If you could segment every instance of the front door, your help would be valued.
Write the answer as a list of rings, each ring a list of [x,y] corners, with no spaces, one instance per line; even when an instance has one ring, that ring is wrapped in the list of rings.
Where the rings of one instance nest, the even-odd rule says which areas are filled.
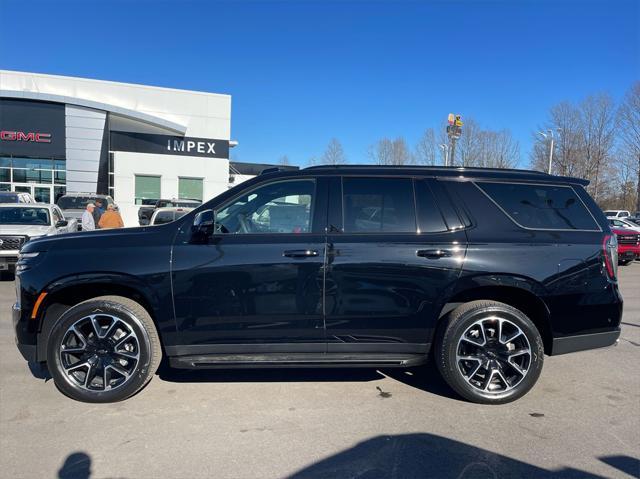
[[[52,197],[52,185],[29,184],[13,184],[13,191],[17,192],[21,192],[28,193],[33,197],[36,202],[41,203],[51,203]]]
[[[201,231],[194,232],[190,222],[182,227],[173,248],[172,275],[177,326],[182,345],[175,350],[176,354],[192,354],[278,352],[325,352],[322,292],[325,254],[323,212],[318,200],[319,182],[313,179],[295,179],[265,183],[248,190],[216,209],[214,232],[202,238]]]
[[[420,354],[428,351],[438,314],[448,291],[452,289],[459,274],[464,256],[466,240],[464,231],[450,231],[425,180],[393,177],[387,178],[344,177],[333,179],[329,212],[330,232],[327,238],[326,297],[326,330],[329,352]]]

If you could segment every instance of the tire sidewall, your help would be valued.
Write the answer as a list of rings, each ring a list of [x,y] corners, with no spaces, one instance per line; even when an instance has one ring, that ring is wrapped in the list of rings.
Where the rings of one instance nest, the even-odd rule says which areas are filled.
[[[140,389],[146,382],[151,361],[151,345],[148,333],[143,324],[130,309],[123,305],[112,301],[100,300],[90,300],[73,307],[60,317],[50,334],[47,350],[47,363],[56,385],[65,395],[77,400],[87,402],[114,402],[126,399]],[[88,391],[77,386],[64,371],[62,366],[59,352],[61,343],[69,327],[81,318],[97,313],[110,314],[119,318],[132,328],[138,337],[140,350],[140,357],[132,376],[122,387],[107,391]]]
[[[544,349],[541,337],[535,325],[522,313],[514,308],[496,305],[496,306],[474,308],[464,313],[447,329],[442,347],[443,358],[447,369],[448,381],[453,388],[464,397],[475,402],[491,404],[499,404],[514,401],[528,392],[536,383],[542,370],[544,354]],[[464,378],[458,367],[456,357],[458,342],[463,333],[476,321],[492,314],[496,313],[514,323],[523,331],[529,343],[531,350],[531,364],[525,378],[514,388],[501,394],[492,394],[483,392],[470,385]]]

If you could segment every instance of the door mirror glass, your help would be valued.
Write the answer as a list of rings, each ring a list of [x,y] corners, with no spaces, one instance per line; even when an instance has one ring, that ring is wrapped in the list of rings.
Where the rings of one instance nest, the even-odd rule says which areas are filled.
[[[60,227],[66,227],[68,225],[68,221],[66,220],[58,220],[55,226],[59,228]]]

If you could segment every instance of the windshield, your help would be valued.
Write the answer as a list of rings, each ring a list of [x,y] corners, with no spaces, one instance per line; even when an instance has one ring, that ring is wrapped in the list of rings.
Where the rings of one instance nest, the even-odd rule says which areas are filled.
[[[36,208],[38,207],[28,208],[16,207],[14,208],[9,207],[5,208],[0,208],[0,224],[5,225],[50,225],[49,212],[47,208]]]
[[[57,203],[60,208],[64,210],[67,209],[85,209],[87,203],[94,203],[98,200],[103,201],[103,207],[106,207],[107,204],[112,204],[112,201],[108,198],[86,195],[88,196],[64,196],[59,199]]]

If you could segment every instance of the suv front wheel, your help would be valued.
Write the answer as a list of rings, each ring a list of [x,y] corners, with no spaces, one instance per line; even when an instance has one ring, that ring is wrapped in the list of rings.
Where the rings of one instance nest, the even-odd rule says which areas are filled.
[[[477,403],[492,404],[500,404],[516,400],[525,394],[534,386],[542,370],[544,349],[542,339],[536,327],[528,317],[517,309],[500,302],[480,300],[467,303],[460,306],[453,311],[439,330],[435,351],[438,368],[446,381],[456,392],[466,399]]]
[[[158,368],[162,353],[157,331],[149,314],[141,305],[127,298],[116,296],[102,296],[78,304],[65,312],[54,327],[50,336],[47,351],[47,364],[57,386],[63,393],[76,400],[95,403],[114,402],[130,397],[146,385]]]

